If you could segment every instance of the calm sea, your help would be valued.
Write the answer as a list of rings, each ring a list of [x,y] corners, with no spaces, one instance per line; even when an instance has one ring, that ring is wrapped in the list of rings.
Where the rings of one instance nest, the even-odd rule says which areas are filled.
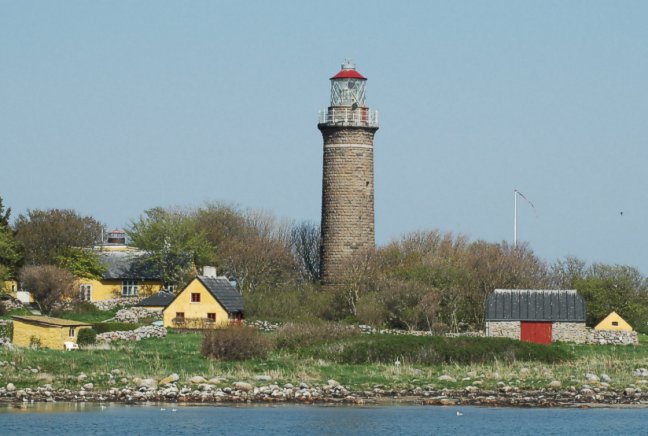
[[[280,405],[276,406],[182,406],[172,405],[138,406],[108,405],[104,408],[94,404],[33,404],[24,409],[0,406],[0,435],[131,435],[168,434],[191,435],[201,434],[274,435],[338,435],[357,434],[380,435],[429,435],[433,434],[472,435],[506,434],[517,435],[648,435],[648,409],[533,409],[411,406],[375,406],[361,407]]]

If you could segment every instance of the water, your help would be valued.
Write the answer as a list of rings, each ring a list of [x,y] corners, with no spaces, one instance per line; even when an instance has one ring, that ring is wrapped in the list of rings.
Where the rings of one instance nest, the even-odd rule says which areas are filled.
[[[0,435],[56,434],[73,435],[105,435],[192,434],[282,435],[286,434],[325,435],[367,434],[376,435],[465,435],[511,434],[516,435],[648,435],[648,409],[536,409],[406,406],[374,406],[362,407],[281,405],[277,406],[186,406],[171,405],[141,406],[108,405],[103,409],[97,404],[33,404],[24,409],[0,406]],[[457,410],[464,414],[457,417]]]

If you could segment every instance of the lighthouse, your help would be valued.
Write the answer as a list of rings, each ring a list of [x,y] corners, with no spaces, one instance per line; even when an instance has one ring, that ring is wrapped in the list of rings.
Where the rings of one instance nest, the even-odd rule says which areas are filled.
[[[330,105],[326,111],[321,111],[318,125],[323,137],[323,170],[320,268],[322,284],[335,284],[340,281],[349,263],[355,257],[375,248],[374,220],[374,183],[373,138],[379,127],[377,111],[369,109],[366,103],[366,87],[367,79],[357,71],[353,63],[346,61],[337,74],[330,78],[331,84]]]

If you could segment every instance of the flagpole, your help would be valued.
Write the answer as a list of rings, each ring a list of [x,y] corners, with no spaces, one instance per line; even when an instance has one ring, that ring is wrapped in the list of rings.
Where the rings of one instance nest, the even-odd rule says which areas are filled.
[[[514,189],[514,242],[514,248],[516,247],[517,243],[517,190]]]

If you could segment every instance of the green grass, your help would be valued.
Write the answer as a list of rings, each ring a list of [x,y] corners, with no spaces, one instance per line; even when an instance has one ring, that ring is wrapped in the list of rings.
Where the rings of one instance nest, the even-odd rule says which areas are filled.
[[[98,310],[85,312],[65,312],[54,314],[54,316],[65,319],[73,320],[83,322],[94,323],[103,322],[110,319],[115,318],[116,312],[120,309],[116,308],[106,311],[100,311]]]
[[[494,362],[532,361],[551,363],[566,361],[573,358],[572,352],[563,347],[549,346],[503,338],[447,337],[429,336],[360,335],[347,339],[329,342],[303,350],[305,355],[318,356],[334,362],[350,364],[377,363],[392,363],[398,360],[413,363],[430,365],[447,363],[466,364]]]
[[[631,372],[638,367],[648,367],[648,336],[639,336],[643,344],[635,347],[580,345],[561,343],[545,346],[488,338],[420,338],[408,336],[374,335],[329,340],[298,350],[280,350],[272,352],[266,359],[255,359],[242,362],[225,362],[207,359],[199,353],[203,335],[193,332],[179,332],[170,330],[166,338],[114,343],[109,349],[89,349],[73,351],[18,349],[14,351],[0,348],[0,361],[15,362],[0,367],[0,387],[12,382],[18,387],[36,387],[50,382],[54,387],[77,388],[90,381],[98,389],[132,386],[132,377],[162,378],[172,373],[179,373],[181,385],[193,375],[225,377],[227,385],[240,380],[255,383],[254,375],[269,374],[277,384],[306,382],[312,385],[325,383],[329,379],[334,379],[352,389],[364,390],[379,387],[398,389],[428,386],[462,388],[477,382],[483,388],[496,388],[499,381],[522,388],[533,389],[544,388],[551,380],[561,380],[564,387],[582,386],[585,372],[610,374],[612,387],[624,387],[636,381]],[[410,357],[431,355],[419,351],[438,347],[440,359],[429,361]],[[453,376],[457,381],[438,381],[441,374]],[[122,373],[111,380],[109,373],[116,369]],[[80,383],[77,378],[82,371],[89,377]],[[396,356],[402,363],[398,368],[394,363]],[[28,368],[39,368],[39,373],[32,373]]]
[[[22,307],[10,311],[8,312],[4,315],[0,316],[0,319],[11,319],[11,316],[18,316],[31,315],[31,311],[26,308]]]

